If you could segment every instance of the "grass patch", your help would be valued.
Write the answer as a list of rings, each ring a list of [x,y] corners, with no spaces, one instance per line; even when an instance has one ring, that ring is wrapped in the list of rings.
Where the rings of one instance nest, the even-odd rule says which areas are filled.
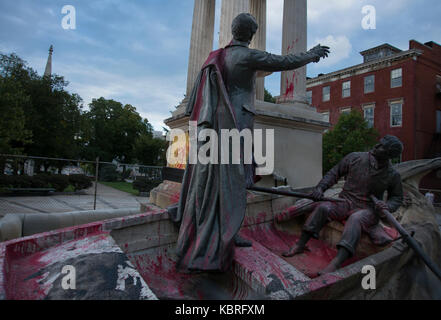
[[[69,185],[66,189],[65,188],[63,192],[74,192],[75,190],[73,185]]]
[[[118,190],[132,194],[138,196],[139,194],[138,190],[134,189],[132,183],[126,182],[98,182],[100,183],[107,186],[111,187]]]

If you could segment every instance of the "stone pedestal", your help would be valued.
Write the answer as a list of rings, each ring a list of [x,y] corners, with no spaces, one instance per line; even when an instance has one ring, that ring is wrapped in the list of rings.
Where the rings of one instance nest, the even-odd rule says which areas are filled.
[[[257,185],[268,187],[272,187],[276,184],[274,180],[276,176],[285,178],[290,186],[294,188],[302,188],[311,187],[317,184],[322,177],[322,137],[324,130],[329,129],[329,124],[323,121],[321,115],[310,108],[307,109],[294,107],[290,105],[274,104],[261,101],[256,101],[256,106],[257,115],[255,119],[255,129],[274,129],[274,174],[263,178]]]
[[[179,202],[181,183],[174,182],[165,180],[165,181],[155,188],[150,191],[150,196],[149,203],[157,206],[161,208],[166,208],[170,206]],[[143,212],[144,207],[141,205],[141,211]]]
[[[311,187],[318,183],[322,176],[322,135],[324,131],[329,128],[329,123],[323,121],[322,115],[316,112],[311,108],[301,108],[290,105],[274,104],[261,101],[256,101],[255,105],[257,113],[255,120],[255,129],[274,129],[274,151],[275,159],[274,174],[263,178],[257,185],[270,187],[274,186],[275,175],[286,178],[289,185],[294,188],[300,188]],[[172,127],[178,127],[184,130],[188,125],[188,117],[179,116],[181,117],[170,118],[166,120],[166,124]],[[265,154],[265,145],[264,150],[263,154]]]

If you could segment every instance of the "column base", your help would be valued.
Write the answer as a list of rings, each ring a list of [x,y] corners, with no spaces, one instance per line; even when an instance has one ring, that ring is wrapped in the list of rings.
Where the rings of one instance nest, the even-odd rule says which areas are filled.
[[[150,195],[149,204],[153,204],[163,209],[168,207],[179,202],[180,193],[181,189],[181,183],[166,180],[158,186],[150,191]],[[141,210],[143,209],[143,205],[141,205]]]

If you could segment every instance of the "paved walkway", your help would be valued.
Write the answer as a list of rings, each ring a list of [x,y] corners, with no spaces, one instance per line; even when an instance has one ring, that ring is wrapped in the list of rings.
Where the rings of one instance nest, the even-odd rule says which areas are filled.
[[[0,217],[10,213],[51,213],[75,211],[86,210],[93,210],[94,200],[94,187],[89,188],[91,189],[86,190],[86,194],[82,195],[60,195],[38,196],[22,196],[0,197]],[[138,197],[98,183],[97,192],[96,209],[111,209],[134,208],[139,208],[140,203],[148,202],[148,197]]]

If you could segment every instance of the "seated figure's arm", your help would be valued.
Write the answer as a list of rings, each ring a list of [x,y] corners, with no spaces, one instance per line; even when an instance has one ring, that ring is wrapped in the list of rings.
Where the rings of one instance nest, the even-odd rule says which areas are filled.
[[[349,170],[350,163],[353,156],[351,153],[344,158],[325,175],[316,187],[320,187],[323,191],[325,191],[330,188],[338,182],[340,178],[346,176]]]
[[[351,161],[355,154],[349,154],[344,158],[326,174],[314,189],[312,195],[316,200],[320,200],[323,196],[324,192],[338,182],[341,177],[346,176],[349,171]]]
[[[251,49],[249,56],[244,62],[249,68],[263,71],[272,72],[290,70],[298,68],[312,62],[318,62],[322,58],[327,57],[329,53],[329,48],[319,45],[305,53],[296,54],[280,55],[271,54],[263,51]]]

